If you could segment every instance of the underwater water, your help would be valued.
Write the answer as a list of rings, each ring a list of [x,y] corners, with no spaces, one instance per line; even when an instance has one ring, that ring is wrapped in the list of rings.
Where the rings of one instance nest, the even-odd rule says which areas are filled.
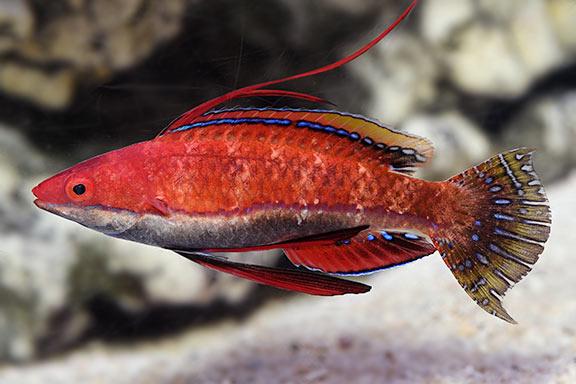
[[[197,104],[240,87],[301,72],[341,59],[370,40],[401,13],[410,2],[402,0],[233,1],[171,0],[50,1],[0,0],[0,383],[274,383],[433,383],[576,383],[576,271],[569,262],[576,238],[576,197],[576,3],[570,0],[422,0],[413,13],[388,37],[358,60],[335,71],[281,85],[282,89],[309,93],[332,101],[338,110],[363,114],[398,129],[428,138],[436,149],[433,162],[416,175],[427,180],[443,180],[510,148],[535,147],[535,167],[546,189],[552,212],[551,236],[533,269],[504,299],[505,306],[520,324],[512,326],[486,314],[468,299],[437,253],[410,264],[357,279],[373,286],[369,294],[334,297],[315,297],[281,291],[203,268],[169,251],[108,237],[38,209],[33,203],[32,187],[57,172],[98,154],[152,138],[177,116]],[[236,100],[226,106],[312,107],[307,101],[259,97]],[[234,257],[267,266],[289,264],[275,251]]]

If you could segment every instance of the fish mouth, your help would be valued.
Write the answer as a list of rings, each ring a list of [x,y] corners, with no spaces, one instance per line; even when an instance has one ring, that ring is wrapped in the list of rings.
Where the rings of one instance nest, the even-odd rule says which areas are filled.
[[[69,203],[61,204],[45,202],[39,199],[35,199],[34,204],[41,209],[77,223],[89,228],[108,235],[117,237],[131,228],[139,221],[141,216],[135,212],[123,209],[110,208],[98,205],[94,206],[77,206]]]
[[[43,210],[45,210],[49,212],[57,214],[57,213],[56,209],[51,206],[54,206],[54,204],[47,203],[39,199],[35,199],[33,202],[37,207]]]
[[[70,207],[66,204],[62,204],[48,203],[39,199],[35,199],[33,202],[37,207],[41,209],[59,216],[75,221],[72,214],[70,212]]]

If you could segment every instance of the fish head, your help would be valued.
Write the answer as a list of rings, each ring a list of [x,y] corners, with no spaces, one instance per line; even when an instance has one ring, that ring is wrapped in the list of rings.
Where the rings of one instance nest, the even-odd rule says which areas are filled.
[[[139,172],[133,162],[126,161],[120,164],[121,154],[113,152],[109,152],[78,164],[44,180],[31,190],[35,198],[34,204],[42,209],[108,235],[117,236],[133,226],[141,216],[138,212],[138,196],[142,201],[142,189],[143,183],[139,182]]]

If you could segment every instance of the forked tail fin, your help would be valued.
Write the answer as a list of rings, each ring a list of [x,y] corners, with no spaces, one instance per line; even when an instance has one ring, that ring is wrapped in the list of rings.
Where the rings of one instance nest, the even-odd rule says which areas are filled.
[[[433,239],[444,260],[468,295],[478,303],[485,311],[511,323],[516,323],[503,307],[501,301],[507,290],[522,279],[536,262],[549,235],[551,222],[550,211],[544,190],[533,168],[531,150],[523,148],[500,154],[448,180],[449,182],[469,191],[470,201],[463,201],[463,208],[474,216],[467,222],[455,222],[453,228],[445,230]]]

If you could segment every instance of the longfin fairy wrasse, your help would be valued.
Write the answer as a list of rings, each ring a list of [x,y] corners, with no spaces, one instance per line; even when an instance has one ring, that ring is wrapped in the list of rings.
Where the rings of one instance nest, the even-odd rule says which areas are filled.
[[[206,267],[279,288],[318,295],[336,295],[367,292],[371,287],[342,277],[371,273],[419,259],[437,251],[468,295],[486,311],[509,322],[514,322],[500,301],[510,287],[528,273],[537,260],[550,233],[550,212],[545,193],[532,164],[532,150],[522,148],[504,152],[446,181],[432,182],[413,177],[413,170],[427,165],[435,152],[427,139],[401,132],[366,117],[329,109],[249,108],[218,109],[223,103],[245,97],[282,96],[325,105],[324,99],[303,93],[270,88],[274,85],[334,70],[362,55],[396,28],[417,5],[414,0],[395,22],[374,39],[346,58],[310,71],[241,88],[201,104],[182,114],[152,139],[112,151],[80,163],[44,181],[33,189],[36,206],[108,235],[168,249]],[[275,268],[239,262],[213,256],[213,252],[243,252],[281,248],[295,268]]]

